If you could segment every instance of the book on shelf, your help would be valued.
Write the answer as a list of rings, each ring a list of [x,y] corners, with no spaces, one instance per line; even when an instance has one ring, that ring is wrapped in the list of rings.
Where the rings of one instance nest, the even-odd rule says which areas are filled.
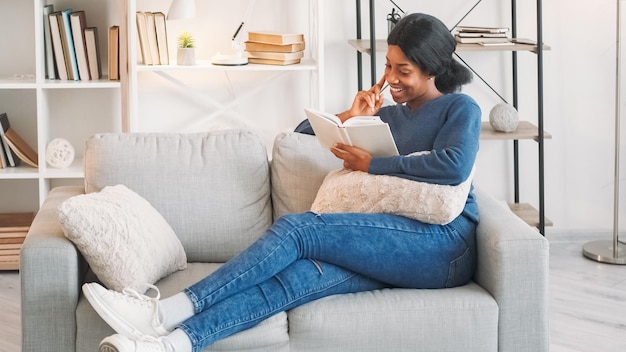
[[[277,44],[281,45],[301,43],[305,41],[304,39],[304,35],[299,33],[284,33],[268,31],[248,31],[248,41],[252,42],[273,44]]]
[[[90,73],[90,77],[92,80],[96,80],[100,79],[102,75],[101,70],[101,64],[99,48],[98,43],[98,34],[97,27],[89,27],[84,29],[85,42],[87,53],[88,64]]]
[[[470,26],[456,26],[455,28],[456,32],[469,32],[490,33],[506,33],[510,30],[509,29],[508,27],[492,27]]]
[[[399,155],[394,139],[388,124],[384,122],[377,116],[356,116],[349,119],[342,123],[338,117],[332,114],[311,109],[305,107],[305,112],[319,142],[325,149],[329,149],[336,143],[340,143],[348,145],[360,147],[368,151],[372,156],[379,157]]]
[[[21,162],[17,155],[11,150],[4,134],[4,129],[0,126],[0,154],[2,154],[3,165],[5,168],[10,167],[14,167],[19,166]]]
[[[119,26],[115,25],[109,27],[108,36],[108,58],[109,80],[120,80],[119,69]]]
[[[38,164],[38,155],[36,151],[28,145],[16,131],[11,128],[7,113],[2,113],[0,116],[0,127],[3,131],[4,135],[3,136],[9,147],[22,161],[31,166],[36,168]]]
[[[495,33],[473,32],[459,32],[455,34],[455,36],[463,38],[503,38],[507,37],[507,33]]]
[[[55,79],[57,78],[54,59],[54,54],[53,52],[49,18],[50,13],[54,12],[52,4],[44,5],[43,10],[44,49],[45,61],[45,79]]]
[[[295,64],[299,64],[301,61],[301,59],[273,59],[253,58],[248,58],[248,63],[254,64],[271,65],[283,66]]]
[[[160,12],[154,12],[156,36],[156,41],[158,49],[159,62],[163,65],[169,65],[169,57],[167,37],[166,22],[166,17],[164,13]]]
[[[305,42],[296,43],[292,44],[274,44],[246,41],[244,48],[246,51],[263,52],[282,52],[287,53],[292,52],[303,51],[305,48]]]
[[[54,12],[49,15],[49,20],[51,37],[55,62],[59,79],[63,80],[67,80],[69,76],[68,75],[67,66],[63,46],[63,42],[61,33],[62,23],[58,23],[61,18],[61,13],[59,10],[58,12]]]
[[[63,27],[62,38],[65,42],[64,51],[65,56],[68,63],[68,75],[70,80],[80,80],[80,77],[78,69],[78,64],[76,58],[76,54],[74,42],[72,34],[71,27],[70,15],[72,11],[70,8],[65,10],[61,11],[62,17],[62,23]]]
[[[160,59],[158,46],[157,42],[157,38],[155,20],[155,16],[153,12],[145,12],[147,35],[148,44],[153,65],[160,65]]]
[[[302,59],[304,55],[303,51],[292,52],[288,53],[278,52],[250,51],[246,51],[248,58],[259,59],[280,60],[284,60],[286,61],[291,60]]]
[[[148,34],[146,13],[142,11],[137,11],[136,16],[137,31],[138,35],[140,50],[142,58],[142,63],[145,65],[152,65],[153,63],[150,50],[148,38]]]
[[[455,38],[458,43],[469,44],[488,44],[486,43],[494,44],[498,43],[499,44],[503,44],[510,43],[510,42],[509,38],[505,37],[480,37],[466,38],[455,36]]]
[[[11,149],[5,139],[3,130],[0,127],[0,157],[2,164],[2,168],[15,167],[20,165],[20,160],[17,156]]]
[[[79,11],[75,11],[70,14],[70,21],[73,41],[75,49],[76,58],[80,80],[91,80],[90,76],[89,67],[85,42],[84,31],[87,27],[85,11],[81,10]]]

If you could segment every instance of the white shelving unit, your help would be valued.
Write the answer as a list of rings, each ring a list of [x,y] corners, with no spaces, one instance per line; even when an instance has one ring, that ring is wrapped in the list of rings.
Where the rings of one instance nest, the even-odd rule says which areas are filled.
[[[177,66],[175,60],[175,44],[176,33],[171,33],[169,19],[167,26],[170,57],[170,65],[144,65],[140,63],[141,57],[138,40],[135,15],[137,11],[159,11],[156,5],[139,0],[128,0],[127,19],[129,50],[128,54],[129,68],[127,119],[124,124],[126,129],[133,132],[192,132],[206,130],[210,121],[216,118],[223,118],[226,114],[238,109],[240,103],[260,93],[267,93],[268,85],[278,78],[288,75],[302,75],[303,81],[308,82],[308,100],[306,104],[323,110],[323,79],[323,54],[324,31],[321,19],[323,12],[323,0],[308,0],[307,6],[299,5],[307,8],[308,25],[304,32],[306,44],[305,56],[300,64],[281,66],[250,64],[242,66],[219,66],[210,64],[210,55],[197,55],[195,66]],[[177,126],[173,128],[155,127],[147,116],[154,116],[151,104],[172,103],[160,101],[156,98],[147,98],[145,94],[150,94],[146,88],[152,81],[165,85],[165,89],[175,89],[188,100],[199,107],[195,113],[195,120],[182,123],[184,127]],[[225,84],[214,86],[212,90],[205,87],[200,89],[191,82],[198,79],[215,80],[217,75]],[[263,115],[251,117],[241,113],[240,120],[263,127]],[[215,97],[212,91],[231,91],[231,96]],[[245,39],[247,30],[254,30],[253,24],[246,23],[244,30],[240,35]],[[255,10],[271,3],[257,0]],[[233,9],[234,16],[239,22],[243,12]],[[262,80],[252,80],[255,75],[263,75]],[[239,87],[233,88],[232,81],[239,81]],[[286,30],[282,28],[264,28],[264,30]],[[215,2],[209,2],[209,6],[217,6]],[[208,36],[201,32],[197,37]],[[301,31],[300,27],[289,31]],[[159,111],[160,118],[163,119],[163,112]],[[205,15],[198,12],[198,16]]]
[[[12,127],[38,152],[38,168],[27,167],[24,162],[20,167],[0,169],[0,212],[36,212],[52,187],[67,184],[81,184],[83,176],[82,160],[85,141],[90,135],[100,132],[122,131],[122,82],[108,80],[107,69],[108,28],[112,25],[125,25],[125,0],[3,0],[0,18],[0,28],[4,34],[0,41],[3,48],[8,48],[0,58],[0,112],[6,112]],[[52,3],[55,11],[69,9],[86,11],[87,25],[98,27],[98,39],[103,78],[96,81],[66,81],[45,79],[44,63],[43,6]],[[75,147],[76,157],[70,168],[56,169],[46,165],[45,153],[48,143],[55,138],[65,138]]]

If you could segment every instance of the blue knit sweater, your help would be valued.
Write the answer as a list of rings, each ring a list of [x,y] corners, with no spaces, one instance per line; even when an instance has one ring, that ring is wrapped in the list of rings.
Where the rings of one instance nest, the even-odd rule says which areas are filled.
[[[401,155],[392,157],[377,157],[372,159],[368,170],[370,174],[391,175],[413,180],[439,184],[458,185],[469,177],[479,149],[479,138],[481,127],[481,110],[472,97],[459,93],[443,95],[424,104],[417,111],[411,111],[406,105],[398,104],[381,108],[378,114],[382,120],[388,123]],[[473,191],[470,191],[463,214],[474,221],[478,222],[478,211]],[[303,123],[295,129],[298,132],[314,134],[308,123]],[[428,155],[406,156],[417,151],[431,151]]]

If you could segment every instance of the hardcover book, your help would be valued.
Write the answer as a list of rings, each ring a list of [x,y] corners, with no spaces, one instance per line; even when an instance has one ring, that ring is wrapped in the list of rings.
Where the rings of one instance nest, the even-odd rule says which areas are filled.
[[[0,116],[0,128],[4,133],[3,137],[10,148],[19,158],[27,164],[33,167],[37,167],[38,163],[38,155],[36,151],[29,146],[27,142],[23,140],[19,134],[14,130],[11,127],[6,113],[2,113]]]
[[[83,10],[70,13],[70,20],[73,43],[74,43],[76,59],[78,68],[79,76],[81,80],[91,80],[90,73],[85,42],[84,29],[87,27],[86,22],[86,16]]]
[[[61,18],[61,12],[54,12],[49,15],[49,21],[52,45],[58,75],[58,79],[65,80],[69,79],[63,46],[63,42],[60,28],[63,26],[58,22]]]
[[[260,52],[280,52],[287,53],[301,51],[305,49],[305,43],[303,42],[298,43],[281,45],[282,44],[274,44],[262,43],[247,41],[245,44],[245,50],[249,51]]]
[[[98,36],[97,27],[89,27],[84,30],[86,48],[87,50],[87,57],[89,65],[90,77],[92,80],[96,80],[100,79],[102,75],[100,55],[98,43]]]
[[[283,33],[266,31],[249,31],[248,34],[248,41],[261,43],[278,44],[282,45],[300,43],[304,42],[304,35],[302,34]]]
[[[320,144],[326,149],[330,149],[336,143],[340,143],[359,147],[366,150],[374,157],[382,157],[399,155],[394,139],[388,124],[384,122],[377,116],[355,116],[342,123],[338,117],[332,114],[305,108],[305,112]]]

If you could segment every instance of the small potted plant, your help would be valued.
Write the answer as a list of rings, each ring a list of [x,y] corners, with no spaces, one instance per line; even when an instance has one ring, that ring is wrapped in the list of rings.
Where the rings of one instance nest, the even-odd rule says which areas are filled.
[[[194,39],[191,33],[187,32],[183,32],[178,36],[177,45],[178,43],[177,56],[177,65],[195,65],[195,54]]]

